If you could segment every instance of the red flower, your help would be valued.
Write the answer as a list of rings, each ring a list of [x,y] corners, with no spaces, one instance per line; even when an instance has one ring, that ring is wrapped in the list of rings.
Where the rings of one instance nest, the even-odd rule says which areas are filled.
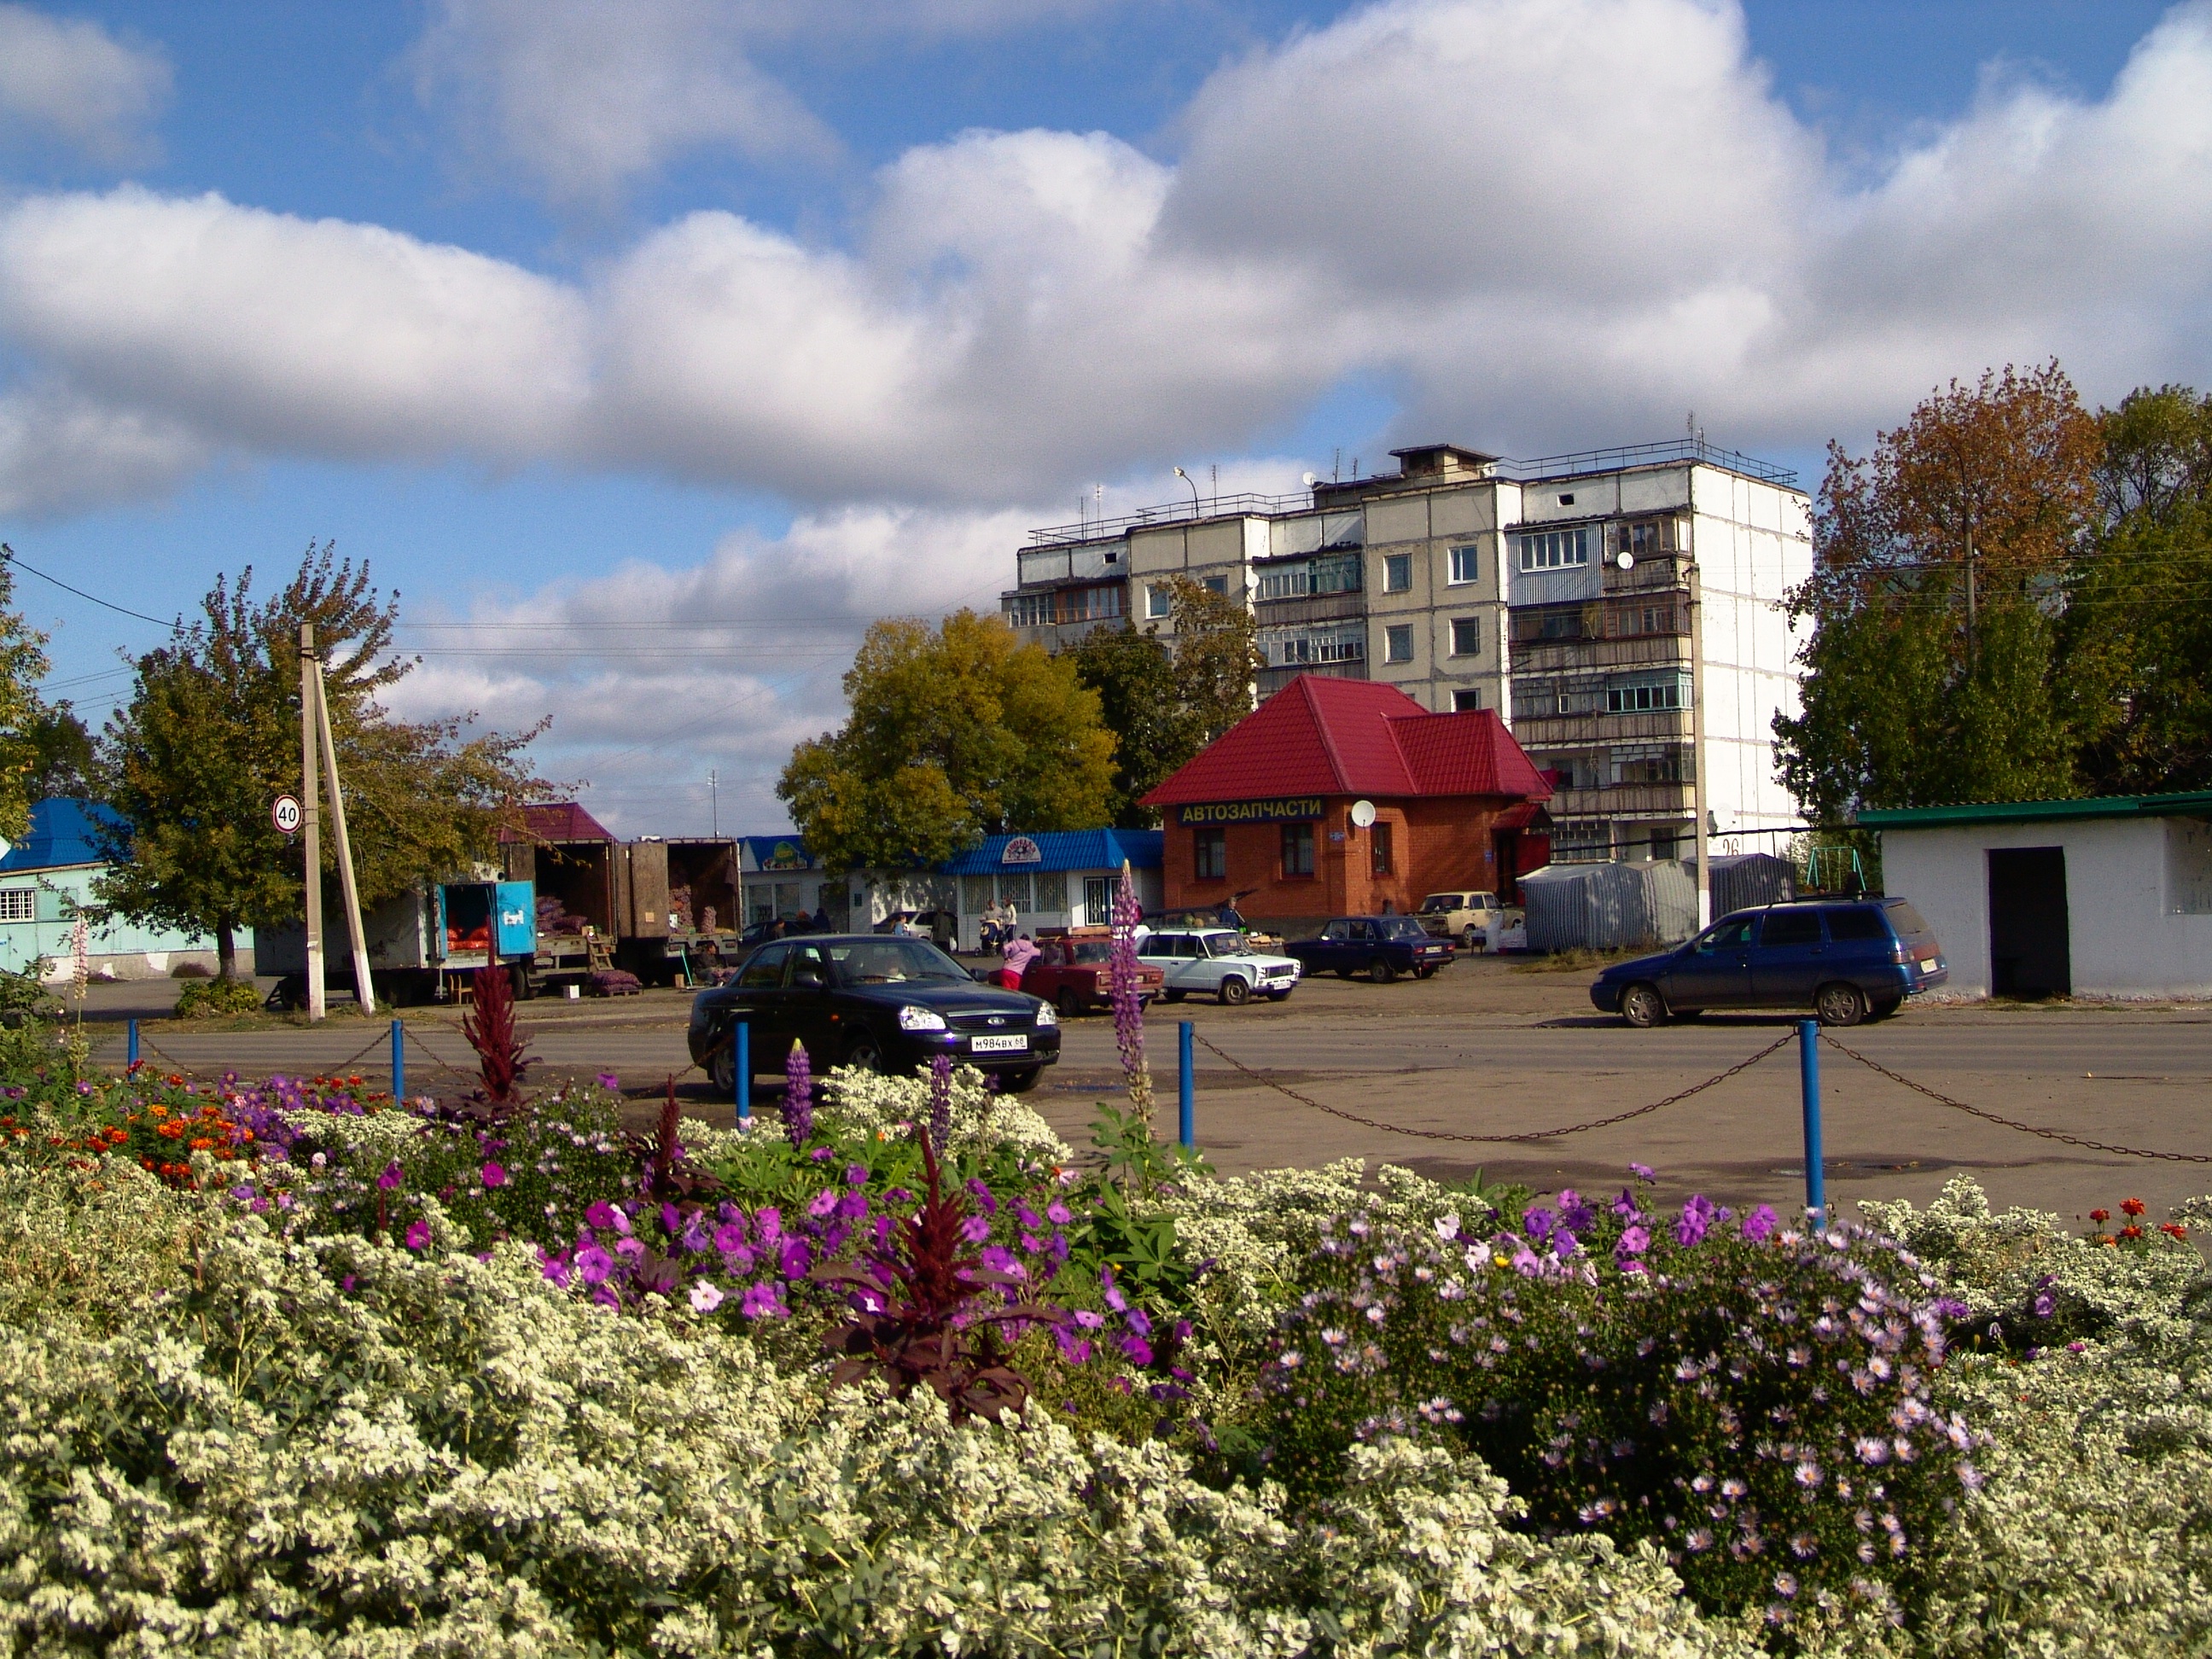
[[[2140,1199],[2130,1198],[2123,1201],[2121,1207],[2123,1212],[2130,1218],[2141,1217],[2145,1212],[2145,1206]]]
[[[2140,1240],[2143,1236],[2142,1230],[2140,1226],[2130,1224],[2121,1228],[2118,1237],[2124,1240]]]
[[[2105,1209],[2100,1208],[2088,1212],[2093,1222],[2101,1224],[2110,1219],[2110,1212]]]
[[[2175,1224],[2168,1223],[2160,1224],[2159,1231],[2178,1240],[2185,1240],[2187,1237],[2187,1229],[2184,1226]]]

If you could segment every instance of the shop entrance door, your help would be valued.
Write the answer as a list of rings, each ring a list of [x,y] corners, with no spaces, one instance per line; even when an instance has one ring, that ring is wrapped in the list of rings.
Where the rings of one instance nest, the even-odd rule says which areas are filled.
[[[1991,849],[1987,854],[1991,992],[1994,995],[2032,999],[2070,995],[2070,946],[2063,848]]]

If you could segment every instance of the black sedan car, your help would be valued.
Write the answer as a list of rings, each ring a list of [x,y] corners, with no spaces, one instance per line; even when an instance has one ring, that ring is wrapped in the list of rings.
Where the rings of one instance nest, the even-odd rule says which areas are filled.
[[[701,992],[694,1002],[688,1033],[690,1052],[726,1093],[735,1089],[734,1026],[741,1020],[749,1024],[749,1060],[755,1073],[782,1071],[793,1041],[802,1042],[815,1072],[855,1065],[889,1073],[909,1073],[939,1053],[997,1075],[1002,1090],[1020,1093],[1036,1085],[1043,1067],[1057,1062],[1060,1042],[1057,1015],[1050,1005],[1031,995],[979,984],[962,966],[924,939],[870,934],[830,934],[775,941],[753,952],[730,984]]]
[[[1404,973],[1425,980],[1454,959],[1455,949],[1449,943],[1430,938],[1415,918],[1406,915],[1334,918],[1327,923],[1316,939],[1289,942],[1284,952],[1299,961],[1308,975],[1332,970],[1345,979],[1364,974],[1377,983],[1388,983]]]

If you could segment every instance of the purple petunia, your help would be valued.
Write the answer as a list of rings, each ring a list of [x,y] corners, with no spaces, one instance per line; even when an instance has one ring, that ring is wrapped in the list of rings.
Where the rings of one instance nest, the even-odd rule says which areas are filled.
[[[1694,1194],[1686,1202],[1681,1214],[1674,1224],[1674,1231],[1678,1243],[1686,1247],[1692,1247],[1702,1242],[1711,1229],[1716,1212],[1716,1206],[1702,1194]]]
[[[764,1317],[788,1318],[789,1310],[783,1298],[782,1286],[772,1281],[763,1280],[748,1286],[744,1294],[739,1310],[744,1318],[755,1319]]]
[[[1618,1255],[1625,1257],[1640,1255],[1650,1248],[1650,1240],[1648,1230],[1640,1224],[1632,1224],[1625,1229],[1616,1243],[1615,1249]]]
[[[482,1167],[481,1180],[486,1189],[495,1189],[508,1183],[509,1176],[503,1166],[495,1162],[489,1162]]]
[[[1634,1176],[1638,1179],[1648,1183],[1656,1183],[1657,1180],[1656,1173],[1650,1166],[1638,1163],[1632,1162],[1628,1166]]]
[[[381,1189],[387,1191],[397,1189],[403,1183],[404,1175],[400,1164],[396,1160],[388,1164],[377,1178],[377,1186]]]
[[[969,1244],[981,1244],[988,1239],[990,1228],[989,1218],[981,1215],[969,1215],[961,1224],[961,1232],[963,1238]]]
[[[1541,1242],[1548,1238],[1555,1224],[1555,1217],[1551,1210],[1541,1207],[1532,1207],[1524,1212],[1523,1224],[1524,1231],[1530,1239]]]
[[[406,1247],[412,1250],[422,1250],[430,1243],[431,1233],[429,1224],[426,1219],[417,1219],[408,1230],[404,1238]]]
[[[574,1260],[576,1272],[586,1285],[597,1285],[604,1284],[612,1273],[614,1264],[612,1256],[595,1243],[585,1246],[577,1251]]]
[[[810,1201],[807,1206],[807,1215],[817,1219],[829,1217],[836,1208],[842,1196],[836,1189],[825,1188]]]
[[[1763,1243],[1773,1233],[1778,1224],[1775,1212],[1767,1205],[1760,1204],[1745,1216],[1741,1224],[1743,1236],[1753,1243]]]
[[[584,1218],[586,1224],[595,1229],[603,1230],[617,1226],[617,1212],[611,1205],[602,1200],[594,1203],[586,1210]]]
[[[1578,1235],[1588,1231],[1595,1224],[1595,1213],[1574,1189],[1564,1189],[1558,1195],[1559,1214],[1559,1225]]]

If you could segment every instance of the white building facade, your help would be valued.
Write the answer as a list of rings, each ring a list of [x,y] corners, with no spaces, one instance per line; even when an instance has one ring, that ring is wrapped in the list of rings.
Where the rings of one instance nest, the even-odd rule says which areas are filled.
[[[1251,607],[1267,665],[1255,690],[1264,698],[1301,672],[1387,680],[1433,711],[1495,708],[1539,767],[1556,773],[1552,856],[1559,860],[1686,856],[1692,829],[1691,565],[1700,575],[1707,805],[1719,852],[1776,851],[1799,817],[1774,772],[1772,719],[1798,712],[1796,649],[1784,596],[1811,574],[1810,502],[1787,471],[1692,441],[1518,463],[1443,444],[1399,451],[1397,475],[1314,484],[1309,497],[1235,497],[1159,508],[1124,520],[1039,531],[1019,556],[1019,586],[1002,597],[1003,614],[1024,636],[1056,650],[1097,627],[1130,624],[1171,635],[1167,579],[1185,575]]]

